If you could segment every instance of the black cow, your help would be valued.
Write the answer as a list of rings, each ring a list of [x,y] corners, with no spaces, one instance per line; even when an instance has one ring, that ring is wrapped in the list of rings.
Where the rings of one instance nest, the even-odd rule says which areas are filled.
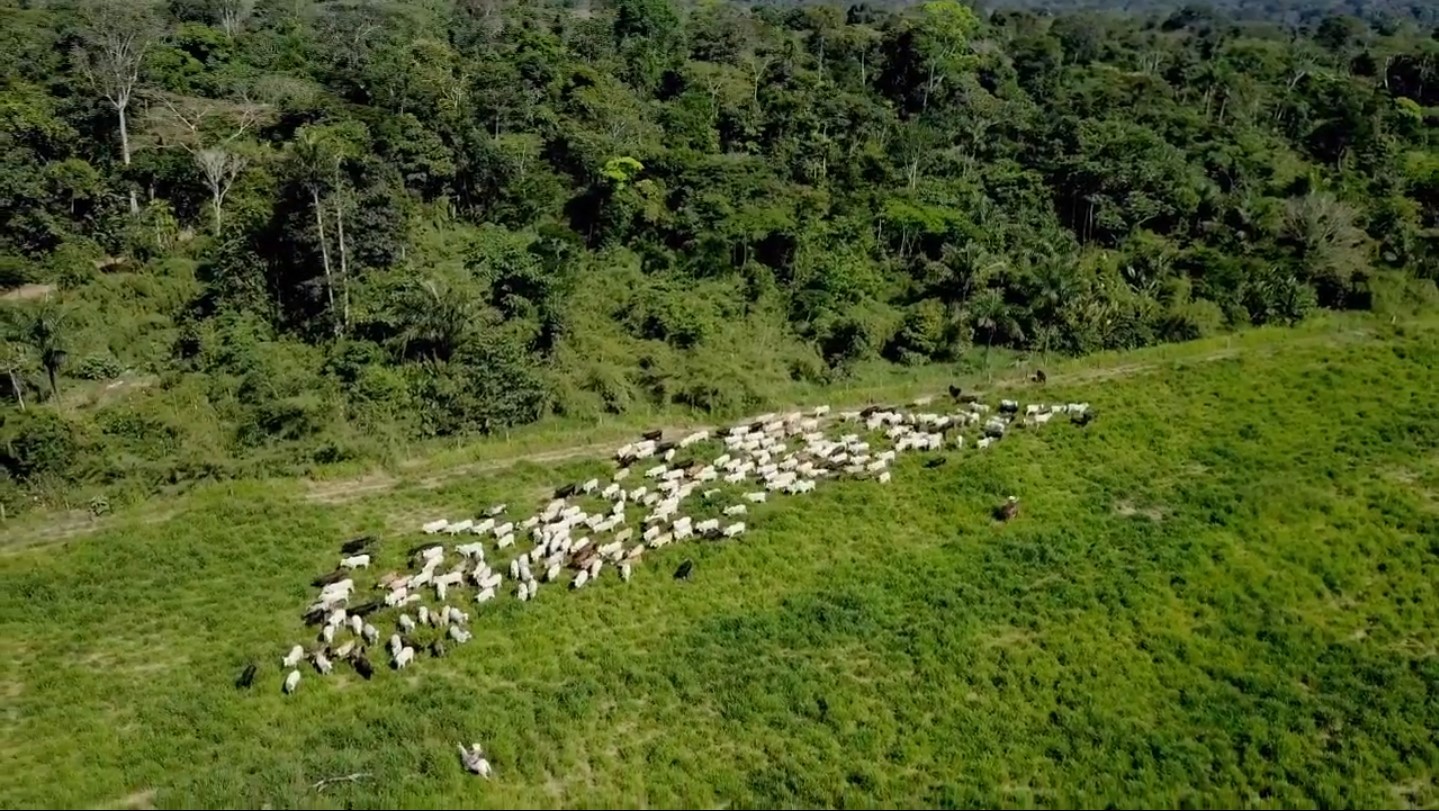
[[[352,555],[374,544],[376,540],[373,536],[363,536],[345,542],[340,548],[341,553],[345,555]]]
[[[379,601],[369,601],[358,606],[348,609],[348,614],[364,617],[382,608],[383,604]]]
[[[236,681],[234,686],[238,689],[247,689],[251,687],[257,671],[257,665],[251,662],[243,671]]]
[[[1019,510],[1018,499],[1012,496],[1003,504],[996,508],[995,513],[996,520],[1007,521],[1017,517]]]
[[[322,587],[336,583],[350,576],[349,572],[343,569],[337,569],[329,573],[321,576],[312,581],[313,587]]]

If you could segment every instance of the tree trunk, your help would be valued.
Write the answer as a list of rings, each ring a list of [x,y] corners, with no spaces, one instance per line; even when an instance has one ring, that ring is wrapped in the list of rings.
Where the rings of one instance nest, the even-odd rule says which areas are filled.
[[[127,116],[126,109],[129,102],[116,104],[118,116],[122,151],[122,161],[124,166],[129,167],[131,163],[131,152],[128,134]],[[130,208],[132,215],[138,213],[139,209],[137,196],[133,186],[129,193]]]
[[[23,391],[19,379],[13,367],[8,370],[9,377],[17,400],[18,407],[22,412],[26,410],[26,405],[23,396]]]
[[[333,277],[331,269],[328,247],[323,224],[323,208],[317,188],[312,188],[311,192],[316,215],[318,235],[322,254],[322,261],[326,284],[327,297],[332,315],[335,307]],[[338,335],[340,325],[336,324],[336,334]]]
[[[342,327],[347,331],[350,324],[350,311],[349,280],[347,257],[347,251],[343,221],[344,215],[341,199],[337,194],[336,199],[336,225],[340,263],[339,281],[342,286]]]
[[[62,402],[58,388],[57,371],[55,365],[47,365],[46,369],[48,377],[52,390],[52,394],[57,404]]]
[[[212,203],[214,211],[214,224],[215,234],[218,238],[222,229],[222,211],[221,209],[223,196],[217,184],[212,187]]]

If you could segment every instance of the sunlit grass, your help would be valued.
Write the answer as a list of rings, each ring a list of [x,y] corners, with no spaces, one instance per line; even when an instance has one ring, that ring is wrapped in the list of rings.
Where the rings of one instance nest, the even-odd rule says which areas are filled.
[[[387,564],[416,542],[416,519],[466,514],[494,502],[539,503],[547,486],[606,469],[598,459],[552,469],[532,464],[338,505],[306,504],[293,482],[213,487],[157,509],[177,510],[166,522],[125,521],[92,537],[0,556],[1,806],[116,804],[150,790],[160,806],[937,806],[1430,806],[1436,795],[1439,570],[1439,332],[1428,326],[1366,329],[1239,337],[1235,356],[1055,384],[1046,397],[1094,402],[1102,417],[1085,431],[1061,422],[1013,435],[983,455],[968,449],[937,470],[905,458],[891,486],[846,481],[757,509],[741,542],[677,545],[649,555],[628,586],[610,577],[579,593],[545,588],[531,605],[506,599],[475,611],[474,642],[366,684],[345,667],[326,680],[307,670],[297,695],[281,696],[278,657],[305,634],[296,617],[312,592],[307,580],[333,565],[338,540],[367,531],[385,534]],[[488,784],[461,772],[453,745],[474,740],[485,743],[498,776]],[[1007,494],[1021,497],[1020,518],[996,525],[988,512]],[[251,657],[262,661],[255,690],[237,693],[230,683]],[[314,781],[356,771],[371,777],[314,792]],[[692,583],[669,577],[686,556],[697,561]]]

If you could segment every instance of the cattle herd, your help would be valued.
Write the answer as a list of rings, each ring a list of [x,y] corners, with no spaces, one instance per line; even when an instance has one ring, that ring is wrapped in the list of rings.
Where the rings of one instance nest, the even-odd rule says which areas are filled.
[[[408,549],[408,570],[377,574],[378,540],[368,536],[343,543],[335,570],[313,581],[319,592],[304,613],[305,624],[318,629],[306,643],[293,645],[281,659],[285,694],[299,688],[302,663],[308,662],[319,676],[329,675],[342,662],[367,680],[377,670],[369,658],[380,652],[391,669],[405,669],[423,653],[436,658],[471,639],[470,621],[494,601],[509,597],[524,603],[538,599],[541,592],[581,591],[609,578],[627,583],[647,554],[673,544],[698,541],[723,542],[747,535],[752,511],[770,502],[811,493],[823,482],[850,477],[886,484],[900,454],[989,447],[1015,428],[1043,426],[1063,414],[1075,425],[1086,426],[1095,416],[1087,403],[1025,406],[1006,399],[993,409],[951,386],[948,408],[935,409],[933,397],[916,400],[909,408],[873,407],[833,414],[827,406],[784,414],[771,414],[719,431],[699,430],[669,441],[657,430],[615,451],[616,468],[607,482],[595,478],[561,487],[539,511],[520,519],[503,503],[459,519],[437,518],[416,529],[433,540]],[[257,674],[252,663],[236,684],[248,688]],[[687,558],[675,576],[688,578],[694,566]],[[925,468],[939,467],[946,457],[932,455]]]

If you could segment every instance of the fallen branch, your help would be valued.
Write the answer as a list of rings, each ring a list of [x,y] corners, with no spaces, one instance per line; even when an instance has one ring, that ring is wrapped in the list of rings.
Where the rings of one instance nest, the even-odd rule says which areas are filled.
[[[323,779],[314,784],[313,788],[318,791],[323,791],[325,787],[332,783],[347,782],[353,782],[372,776],[368,773],[355,773],[347,775]]]

